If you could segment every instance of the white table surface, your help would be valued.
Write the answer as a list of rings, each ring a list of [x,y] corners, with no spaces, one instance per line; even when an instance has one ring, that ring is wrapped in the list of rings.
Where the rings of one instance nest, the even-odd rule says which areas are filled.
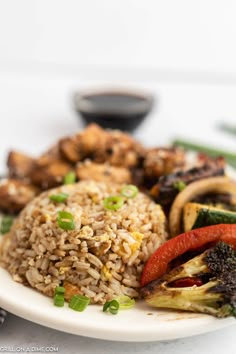
[[[34,74],[11,73],[5,74],[0,72],[0,171],[4,173],[4,166],[6,154],[9,149],[14,148],[36,155],[41,152],[62,135],[73,134],[80,126],[71,106],[71,95],[75,89],[80,89],[103,83],[93,80],[85,80],[83,73],[77,73],[68,76],[64,75]],[[167,143],[170,139],[176,136],[181,136],[214,144],[229,149],[236,149],[236,139],[232,137],[221,134],[214,128],[218,121],[225,119],[236,123],[236,85],[229,81],[220,82],[216,80],[192,82],[188,80],[184,82],[167,80],[156,82],[139,82],[130,79],[129,85],[147,89],[157,95],[157,103],[155,109],[144,124],[134,134],[149,145],[159,145]],[[223,349],[226,354],[235,354],[234,337],[236,326],[231,327],[217,332],[170,342],[154,343],[123,343],[103,341],[75,336],[42,327],[11,315],[9,315],[4,325],[0,330],[0,352],[2,347],[38,347],[55,346],[59,348],[59,353],[71,354],[76,353],[172,353],[177,354],[196,353],[221,354]],[[106,78],[103,82],[114,84],[114,80]],[[122,84],[122,79],[118,82]]]

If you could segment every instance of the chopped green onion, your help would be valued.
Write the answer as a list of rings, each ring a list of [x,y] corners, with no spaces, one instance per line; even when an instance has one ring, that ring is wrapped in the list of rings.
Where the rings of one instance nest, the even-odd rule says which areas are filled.
[[[77,311],[81,312],[85,310],[85,308],[89,305],[90,301],[90,299],[88,297],[80,295],[74,295],[71,299],[69,303],[69,307],[74,310]]]
[[[65,302],[64,297],[64,295],[59,293],[56,293],[54,296],[54,305],[58,307],[63,307],[64,305],[64,300]]]
[[[120,196],[112,196],[104,199],[103,203],[105,208],[109,210],[116,210],[120,209],[123,205],[124,203],[124,199]]]
[[[59,227],[64,230],[73,230],[75,229],[75,225],[73,215],[71,213],[64,211],[59,211],[58,214],[57,222]]]
[[[14,219],[12,216],[3,216],[1,221],[0,232],[1,234],[5,234],[9,232],[13,223]]]
[[[50,200],[55,202],[57,203],[61,203],[65,201],[68,197],[69,195],[65,193],[61,193],[57,194],[53,195],[55,194],[53,194],[49,196],[49,198]]]
[[[74,171],[72,171],[70,172],[64,176],[64,184],[71,184],[75,183],[76,179],[76,175]]]
[[[113,301],[109,301],[104,304],[103,308],[103,312],[107,312],[108,311],[112,314],[114,315],[118,313],[119,309],[120,306],[118,301],[116,300],[111,300]]]
[[[133,308],[135,304],[135,300],[130,298],[131,297],[124,295],[122,295],[120,296],[115,299],[119,304],[119,309],[123,310]]]
[[[59,294],[64,295],[65,293],[65,288],[61,286],[57,286],[55,289],[55,294]]]
[[[127,198],[132,198],[136,197],[139,191],[137,187],[134,185],[127,185],[123,187],[121,191],[121,195]]]
[[[225,158],[226,162],[231,166],[236,168],[236,153],[233,153],[216,148],[215,148],[208,146],[194,143],[184,140],[174,140],[173,145],[181,147],[187,150],[191,150],[204,153],[207,154],[212,157],[217,157],[221,156]]]
[[[183,191],[186,187],[186,183],[185,183],[182,181],[176,181],[173,185],[175,189],[176,189],[180,192]]]

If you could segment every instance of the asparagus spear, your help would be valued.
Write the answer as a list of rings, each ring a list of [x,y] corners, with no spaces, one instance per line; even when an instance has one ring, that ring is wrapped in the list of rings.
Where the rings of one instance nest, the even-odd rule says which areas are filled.
[[[233,153],[206,145],[202,145],[197,143],[193,143],[186,140],[177,139],[173,141],[173,145],[181,147],[187,150],[191,150],[193,151],[205,153],[212,157],[215,157],[220,156],[224,157],[227,163],[233,167],[236,168],[236,153]]]

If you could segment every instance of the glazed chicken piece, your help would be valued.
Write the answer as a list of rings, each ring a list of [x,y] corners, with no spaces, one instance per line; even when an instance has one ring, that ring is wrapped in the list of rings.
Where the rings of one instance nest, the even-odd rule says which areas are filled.
[[[147,150],[144,160],[144,172],[146,176],[153,176],[158,177],[163,175],[167,175],[175,170],[183,167],[185,163],[185,153],[182,149],[176,148],[155,148]]]
[[[38,194],[39,190],[35,187],[23,181],[11,179],[4,179],[0,181],[0,209],[7,212],[12,213],[17,213],[29,202]]]
[[[27,155],[20,152],[14,151],[10,151],[8,157],[7,161],[7,165],[9,170],[9,176],[12,178],[16,178],[23,179],[28,178],[30,173],[34,167],[35,159]]]
[[[147,188],[151,188],[156,182],[159,177],[167,175],[176,171],[183,168],[186,162],[186,156],[185,152],[181,149],[177,148],[153,148],[147,150],[144,156],[143,165],[143,174],[144,184]]]
[[[105,157],[105,161],[109,161],[110,164],[116,166],[123,166],[129,168],[133,168],[140,165],[141,160],[145,150],[144,150],[143,146],[136,141],[129,135],[117,130],[113,130],[115,131],[110,131],[106,142]]]
[[[31,182],[42,189],[48,189],[59,185],[63,183],[63,178],[64,180],[65,175],[73,169],[70,164],[61,160],[55,160],[48,155],[48,156],[45,155],[37,160],[35,164],[33,169],[30,174],[30,178]]]
[[[56,143],[56,144],[52,146],[38,158],[40,159],[44,159],[44,161],[49,160],[47,161],[58,160],[64,160],[61,154],[59,146],[59,143]]]
[[[85,158],[89,158],[94,159],[94,154],[95,156],[97,150],[105,150],[105,142],[107,138],[107,132],[95,124],[91,124],[83,131],[75,136],[69,137],[62,139],[59,143],[60,152],[64,158],[72,163],[76,163],[85,159]]]
[[[108,182],[121,183],[119,184],[126,183],[131,183],[131,174],[129,170],[123,167],[118,167],[112,166],[106,163],[107,164],[101,164],[95,163],[89,160],[84,161],[86,162],[82,162],[77,165],[76,172],[77,176],[79,180],[85,180],[92,179],[99,182],[99,181]]]
[[[131,167],[136,166],[139,162],[139,158],[143,150],[142,146],[127,134],[119,131],[111,131],[105,130],[95,124],[91,124],[82,132],[73,137],[62,139],[59,144],[60,150],[63,157],[72,163],[78,162],[88,158],[98,163],[108,162],[112,165],[118,166]]]

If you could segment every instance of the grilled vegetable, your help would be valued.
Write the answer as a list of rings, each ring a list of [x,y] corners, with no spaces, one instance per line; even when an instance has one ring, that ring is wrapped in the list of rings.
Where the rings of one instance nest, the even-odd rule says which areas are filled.
[[[209,159],[199,166],[194,167],[187,170],[180,170],[174,173],[162,176],[158,179],[158,183],[153,186],[151,190],[151,194],[158,203],[165,206],[170,206],[173,201],[179,192],[183,190],[185,186],[196,181],[215,176],[223,176],[224,172],[225,162],[221,157],[216,159]]]
[[[226,177],[209,177],[211,178],[206,178],[192,183],[186,187],[183,191],[179,193],[172,204],[169,216],[170,228],[170,232],[173,237],[181,233],[181,218],[183,210],[184,205],[188,202],[192,200],[197,196],[212,192],[223,193],[228,193],[232,194],[234,198],[234,203],[236,196],[236,183],[228,178]]]
[[[230,211],[236,211],[235,198],[235,196],[229,193],[206,193],[208,194],[201,195],[194,198],[193,202],[201,204],[207,205],[221,209],[227,210]]]
[[[218,317],[236,316],[236,252],[233,247],[223,242],[220,242],[212,248],[195,257],[178,267],[173,269],[162,278],[154,281],[144,287],[140,292],[148,304],[157,307],[178,309],[209,314]]]
[[[219,224],[236,224],[236,213],[206,205],[195,203],[187,203],[184,207],[183,211],[183,215],[184,231],[186,232],[192,229],[199,228],[205,226]]]
[[[170,265],[173,260],[189,251],[195,251],[211,243],[215,243],[221,240],[222,241],[233,246],[236,250],[236,224],[219,224],[205,227],[189,231],[173,238],[165,243],[155,251],[152,255],[148,260],[144,268],[141,279],[141,286],[143,286],[154,280],[159,278],[166,272],[167,272]]]

